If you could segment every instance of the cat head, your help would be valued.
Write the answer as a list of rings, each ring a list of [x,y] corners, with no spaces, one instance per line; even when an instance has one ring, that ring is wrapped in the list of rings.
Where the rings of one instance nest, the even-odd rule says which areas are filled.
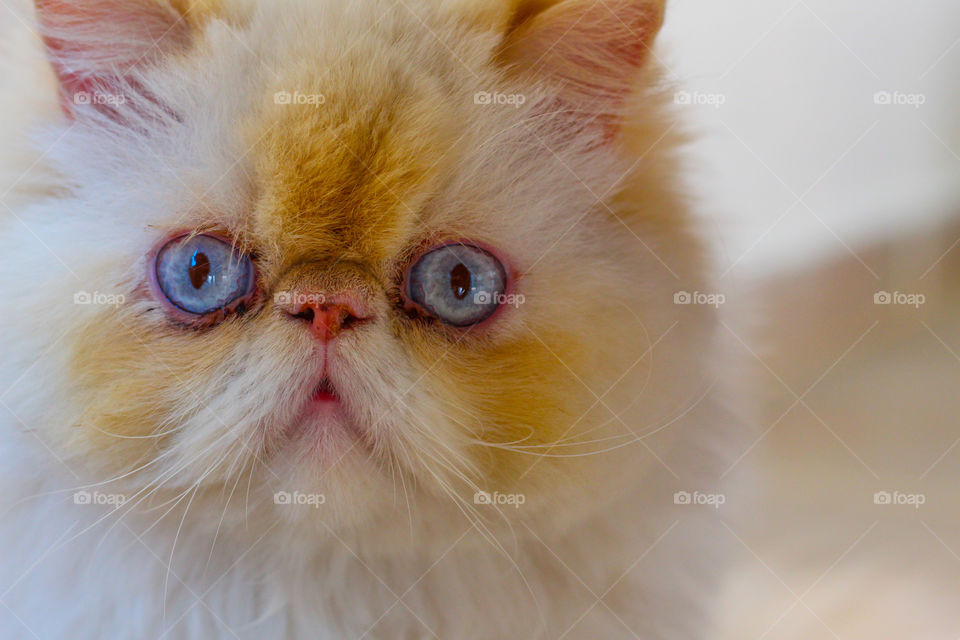
[[[4,232],[3,294],[20,312],[4,326],[7,375],[22,392],[15,411],[69,465],[126,487],[129,509],[162,497],[247,495],[229,508],[354,525],[430,512],[478,515],[473,495],[521,494],[529,511],[556,507],[556,491],[577,491],[657,465],[639,438],[666,423],[688,400],[706,338],[701,308],[674,306],[673,292],[699,278],[703,263],[678,186],[674,137],[651,47],[663,16],[663,0],[560,1],[298,2],[123,0],[37,0],[38,17],[65,111],[44,160],[58,174],[48,197],[22,213],[26,227]],[[273,501],[285,492],[323,496],[324,509],[296,511]]]

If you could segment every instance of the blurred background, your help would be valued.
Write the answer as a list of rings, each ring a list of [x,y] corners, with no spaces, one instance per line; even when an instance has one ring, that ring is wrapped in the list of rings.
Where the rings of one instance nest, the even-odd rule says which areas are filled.
[[[717,250],[731,342],[755,371],[761,390],[760,433],[727,476],[749,480],[760,496],[744,517],[727,516],[731,536],[743,555],[720,606],[725,639],[954,639],[960,637],[960,210],[960,4],[953,0],[871,0],[672,1],[662,38],[661,56],[678,88],[676,99],[683,124],[691,123],[698,138],[690,150],[694,186]]]
[[[729,338],[759,382],[761,403],[757,436],[725,475],[755,487],[760,500],[737,517],[733,495],[723,516],[740,559],[719,604],[723,640],[878,639],[943,640],[960,638],[960,309],[960,4],[955,0],[723,0],[671,0],[659,54],[675,84],[678,122],[697,136],[690,149],[692,187],[699,198],[708,236],[715,242]],[[37,43],[9,9],[28,17],[27,0],[0,0],[0,47],[8,53]],[[48,104],[40,96],[5,96],[0,85],[0,97]]]

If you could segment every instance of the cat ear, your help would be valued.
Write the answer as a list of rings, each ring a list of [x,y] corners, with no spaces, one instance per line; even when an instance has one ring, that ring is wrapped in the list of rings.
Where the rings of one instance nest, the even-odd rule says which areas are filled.
[[[576,109],[592,111],[599,116],[612,115],[631,91],[641,69],[649,58],[651,46],[663,22],[665,0],[519,0],[514,19],[500,52],[501,61],[523,74],[534,74],[556,85],[560,98]]]
[[[62,106],[71,118],[79,105],[90,105],[114,117],[125,100],[122,89],[131,85],[128,75],[132,70],[151,63],[166,52],[183,48],[189,42],[190,26],[184,16],[187,5],[181,1],[184,13],[177,9],[167,0],[34,0],[41,34],[52,66],[59,81]]]

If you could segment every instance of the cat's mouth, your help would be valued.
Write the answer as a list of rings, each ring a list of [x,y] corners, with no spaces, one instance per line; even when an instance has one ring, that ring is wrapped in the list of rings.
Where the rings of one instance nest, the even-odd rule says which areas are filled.
[[[325,377],[317,384],[312,393],[311,397],[311,401],[315,403],[330,403],[339,402],[340,398],[334,385],[329,379]]]
[[[347,410],[335,383],[325,375],[313,387],[304,401],[303,407],[296,420],[288,428],[286,436],[305,444],[310,443],[314,446],[321,446],[325,448],[336,445],[343,436],[352,434],[351,438],[358,434],[357,428]]]

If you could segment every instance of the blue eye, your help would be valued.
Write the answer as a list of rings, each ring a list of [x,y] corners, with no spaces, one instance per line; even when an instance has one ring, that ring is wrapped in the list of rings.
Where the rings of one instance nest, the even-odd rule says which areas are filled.
[[[500,261],[490,253],[475,246],[460,244],[451,244],[432,250],[421,257],[409,270],[406,294],[410,300],[431,315],[448,324],[462,327],[476,324],[487,318],[500,306],[507,283],[506,271]]]
[[[249,257],[236,251],[229,243],[210,235],[190,235],[174,238],[161,248],[156,258],[155,265],[157,283],[169,302],[178,308],[191,314],[202,315],[221,310],[251,293],[255,284],[253,266]]]

